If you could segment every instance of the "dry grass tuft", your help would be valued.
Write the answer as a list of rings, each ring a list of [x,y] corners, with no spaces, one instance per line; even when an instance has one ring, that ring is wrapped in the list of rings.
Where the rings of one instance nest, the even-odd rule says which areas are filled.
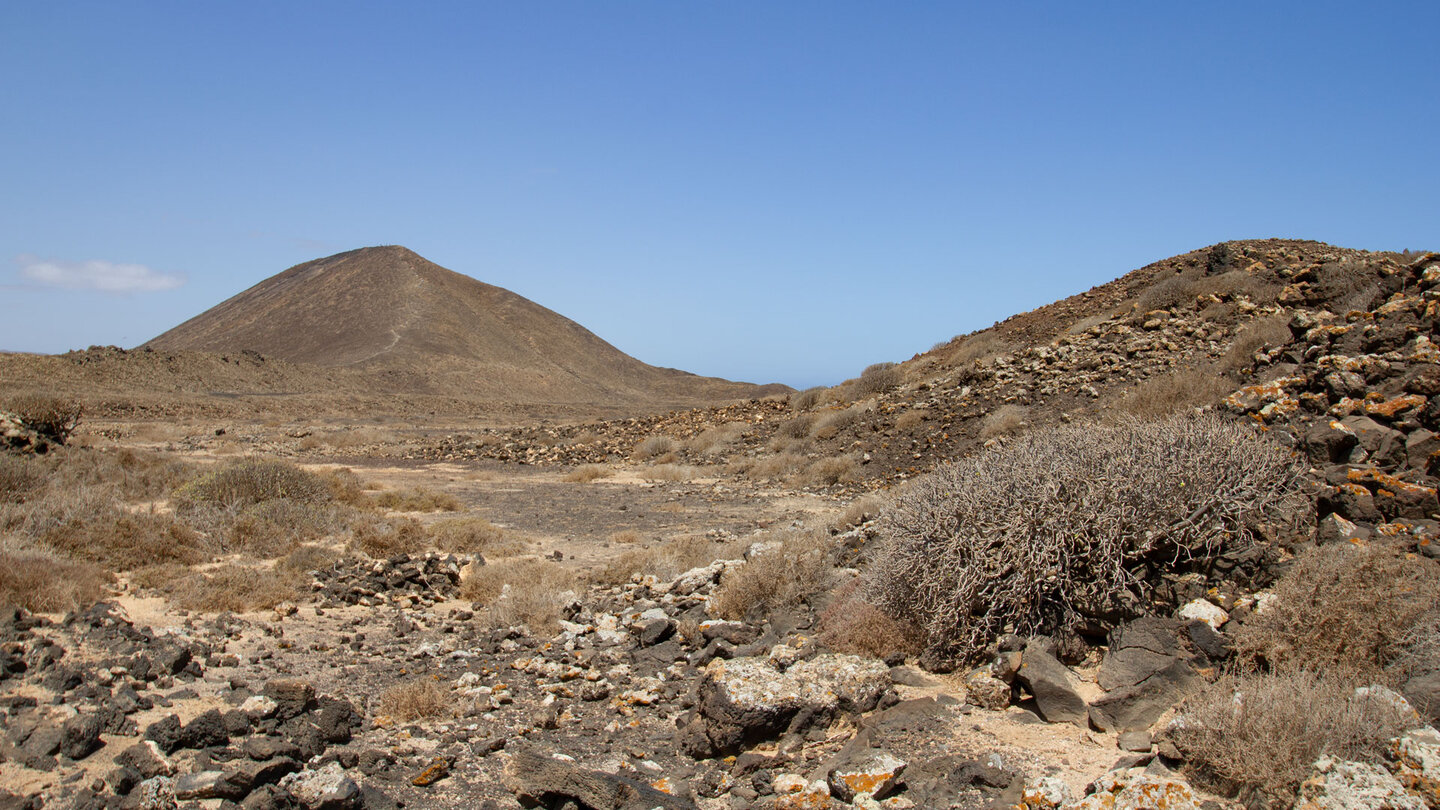
[[[823,386],[816,386],[790,395],[789,402],[791,409],[797,411],[804,411],[815,407],[825,400],[829,389]]]
[[[818,439],[832,439],[841,431],[861,421],[867,409],[860,405],[856,405],[842,410],[828,411],[818,416],[810,427],[809,436]]]
[[[904,382],[904,374],[902,369],[892,362],[883,362],[870,365],[863,370],[860,377],[847,384],[848,388],[854,398],[869,396],[882,393],[899,386]]]
[[[1116,403],[1113,410],[1139,418],[1150,419],[1162,418],[1184,411],[1215,404],[1235,389],[1235,384],[1222,375],[1207,369],[1188,368],[1148,380],[1128,392]]]
[[[632,453],[632,459],[640,461],[653,459],[668,455],[675,452],[679,449],[679,442],[672,437],[663,435],[655,435],[638,442]]]
[[[713,596],[716,614],[728,619],[744,619],[754,611],[770,612],[804,603],[832,586],[835,574],[828,537],[805,533],[789,535],[779,539],[779,546],[753,555],[745,562],[728,570]]]
[[[526,625],[535,633],[552,633],[557,629],[562,608],[575,597],[578,579],[574,572],[553,562],[532,557],[514,557],[478,567],[472,576],[461,584],[461,597],[483,604],[487,609],[491,623],[497,626]]]
[[[641,478],[648,482],[686,482],[694,480],[704,475],[699,467],[681,464],[666,463],[645,469],[640,472]]]
[[[830,605],[820,616],[820,640],[835,652],[860,654],[878,658],[885,658],[894,654],[912,654],[920,649],[920,635],[915,628],[906,626],[888,616],[882,611],[858,598],[856,582],[851,581],[837,591]]]
[[[1324,753],[1345,760],[1380,763],[1390,739],[1421,722],[1411,713],[1405,713],[1386,700],[1357,695],[1355,689],[1367,682],[1331,673],[1295,670],[1282,673],[1252,674],[1226,677],[1182,705],[1182,721],[1169,733],[1185,759],[1187,770],[1199,781],[1227,794],[1238,795],[1249,808],[1289,807],[1299,785],[1309,774],[1313,763]]]
[[[99,599],[109,578],[100,567],[88,563],[72,561],[43,551],[0,551],[0,605],[13,605],[36,613],[64,612],[85,608]]]
[[[412,554],[424,550],[428,544],[428,537],[424,526],[412,518],[374,519],[358,523],[352,527],[351,547],[375,559],[387,558],[403,554]]]
[[[429,527],[429,534],[439,550],[451,553],[483,554],[493,556],[511,556],[523,552],[526,544],[523,539],[512,536],[503,529],[482,518],[468,517],[437,522]]]
[[[194,572],[158,585],[172,603],[183,609],[206,612],[240,612],[272,608],[282,602],[297,600],[301,594],[301,586],[307,581],[302,577],[269,567],[234,564],[226,564],[205,572]]]
[[[853,454],[842,455],[817,459],[811,462],[789,479],[792,486],[816,486],[821,487],[853,482],[857,479],[860,462],[859,457]]]
[[[895,426],[898,430],[905,431],[909,431],[923,424],[928,416],[928,410],[923,408],[919,408],[906,411],[896,418]]]
[[[176,493],[177,510],[205,506],[232,511],[268,500],[285,499],[313,504],[330,500],[330,488],[320,476],[286,461],[252,458],[229,462],[196,478],[179,488]]]
[[[455,701],[447,688],[431,677],[420,677],[391,686],[382,693],[377,702],[376,713],[401,722],[410,722],[433,718],[453,716]]]
[[[986,440],[1012,434],[1026,427],[1028,412],[1024,407],[1013,405],[1003,405],[985,417],[980,427],[979,436],[982,440]]]
[[[563,480],[576,483],[587,483],[612,476],[615,472],[606,465],[598,464],[586,464],[575,468],[564,475]]]
[[[1250,367],[1254,362],[1254,354],[1263,349],[1271,349],[1288,345],[1294,338],[1288,326],[1288,319],[1281,314],[1253,320],[1240,329],[1224,357],[1219,361],[1220,367],[1227,371],[1239,371]]]
[[[629,551],[614,558],[590,573],[589,580],[596,584],[614,585],[630,582],[635,575],[652,575],[663,581],[671,579],[690,569],[707,565],[717,559],[726,559],[740,556],[736,543],[716,543],[702,535],[690,534],[667,539],[656,547]]]
[[[421,487],[381,492],[372,496],[376,505],[383,509],[399,512],[431,512],[442,511],[453,512],[461,510],[462,505],[456,497],[448,493],[436,491]]]
[[[730,422],[707,429],[687,442],[686,449],[693,455],[710,455],[722,453],[743,436],[746,428],[745,422]]]
[[[1275,668],[1298,668],[1355,673],[1360,677],[1395,683],[1386,670],[1405,653],[1413,631],[1440,600],[1440,563],[1421,557],[1409,557],[1399,550],[1379,546],[1363,548],[1339,545],[1318,549],[1298,559],[1274,587],[1274,599],[1266,608],[1250,616],[1233,636],[1238,654]]]

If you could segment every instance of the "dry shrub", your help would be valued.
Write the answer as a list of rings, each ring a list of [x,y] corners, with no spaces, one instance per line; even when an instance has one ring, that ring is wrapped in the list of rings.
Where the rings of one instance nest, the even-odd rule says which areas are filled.
[[[792,486],[832,486],[838,484],[855,482],[861,462],[859,457],[853,454],[842,455],[817,459],[810,463],[800,472],[791,477],[790,482]]]
[[[869,396],[885,392],[898,386],[904,382],[904,374],[902,369],[892,362],[883,362],[870,365],[863,370],[860,377],[851,382],[848,386],[853,395],[857,397]]]
[[[672,437],[664,435],[655,435],[638,442],[632,453],[632,459],[637,460],[648,460],[658,458],[675,452],[679,446],[677,440]]]
[[[637,575],[651,575],[662,581],[667,581],[690,569],[707,565],[717,559],[728,558],[740,554],[735,543],[718,543],[698,534],[689,534],[667,539],[653,548],[632,550],[613,558],[597,569],[592,569],[589,579],[592,583],[610,585],[628,583]]]
[[[456,703],[448,689],[433,678],[422,677],[392,685],[380,695],[376,708],[377,713],[401,722],[410,722],[426,719],[453,716]]]
[[[352,527],[351,547],[375,559],[389,558],[403,554],[412,554],[423,550],[428,545],[428,537],[423,525],[411,518],[377,519],[361,522]]]
[[[40,463],[35,461],[29,456],[17,456],[0,453],[0,500],[16,503],[22,502],[32,493],[36,492],[45,484],[46,478],[45,472]]]
[[[553,562],[532,557],[515,557],[478,567],[470,577],[462,582],[461,597],[482,603],[488,610],[490,621],[497,626],[525,625],[537,633],[550,633],[557,629],[561,611],[574,597],[578,581],[575,573]]]
[[[688,482],[702,476],[700,468],[690,465],[667,463],[658,465],[641,471],[641,478],[648,482]]]
[[[613,476],[613,470],[602,464],[584,464],[566,473],[564,477],[565,482],[586,483]]]
[[[108,516],[92,519],[74,520],[52,527],[40,536],[42,542],[71,559],[98,564],[109,571],[123,571],[157,563],[170,562],[189,565],[205,561],[212,555],[207,540],[190,528],[175,521],[171,516],[141,512],[136,514],[114,508]]]
[[[78,425],[83,414],[83,406],[79,401],[72,398],[40,394],[26,394],[7,399],[3,408],[18,417],[23,424],[40,435],[63,446]]]
[[[1143,382],[1121,397],[1114,407],[1113,411],[1144,419],[1155,419],[1217,403],[1234,389],[1235,384],[1222,375],[1208,369],[1187,368]]]
[[[789,477],[807,465],[806,457],[798,454],[787,452],[746,461],[737,467],[748,477],[759,480],[776,480]]]
[[[955,366],[969,366],[978,361],[990,358],[1008,351],[1013,347],[996,333],[989,330],[964,337],[947,361]]]
[[[835,571],[831,557],[831,545],[828,538],[801,532],[781,538],[778,546],[752,555],[743,563],[727,570],[713,596],[716,614],[728,619],[744,619],[754,611],[770,612],[808,602],[812,597],[829,589],[833,582]]]
[[[1360,677],[1395,682],[1397,677],[1387,677],[1386,669],[1404,654],[1414,629],[1440,599],[1440,563],[1421,557],[1408,557],[1397,549],[1375,546],[1364,548],[1340,545],[1318,549],[1297,559],[1274,587],[1274,598],[1264,609],[1250,616],[1234,635],[1237,653],[1276,668],[1300,668],[1355,672]]]
[[[1225,794],[1236,795],[1251,808],[1289,807],[1299,784],[1309,776],[1314,761],[1326,754],[1345,760],[1380,763],[1390,739],[1421,723],[1412,713],[1403,712],[1387,700],[1355,694],[1356,687],[1367,683],[1341,674],[1296,670],[1279,673],[1246,674],[1226,677],[1182,705],[1182,720],[1169,732],[1193,777]]]
[[[888,499],[883,496],[874,494],[866,494],[853,501],[829,521],[828,527],[833,531],[844,531],[862,524],[878,517],[883,508],[888,504]]]
[[[1149,312],[1162,309],[1171,310],[1184,305],[1193,305],[1197,296],[1204,293],[1204,282],[1188,274],[1182,275],[1175,275],[1164,278],[1142,292],[1135,301],[1135,317],[1142,318]]]
[[[332,500],[359,508],[368,508],[374,503],[366,493],[364,485],[354,471],[348,468],[338,468],[320,471],[316,474],[323,480],[328,489]]]
[[[1262,349],[1272,349],[1286,345],[1291,342],[1293,336],[1288,326],[1288,319],[1281,314],[1253,320],[1240,329],[1224,357],[1220,361],[1220,366],[1226,371],[1235,371],[1248,368],[1254,363],[1254,354]]]
[[[1256,435],[1250,428],[1206,416],[1147,422],[1128,420],[1114,425],[1072,424],[983,451],[916,480],[883,515],[884,537],[865,579],[864,598],[894,617],[914,621],[924,629],[926,651],[944,661],[972,657],[1001,632],[1074,636],[1080,628],[1138,615],[1157,598],[1152,568],[1174,571],[1201,570],[1221,552],[1249,546],[1255,521],[1296,514],[1302,470],[1289,451]]]
[[[1024,407],[1013,405],[1004,405],[989,414],[983,419],[979,432],[979,437],[983,440],[1005,436],[1020,430],[1027,425],[1026,419],[1029,413]]]
[[[275,499],[251,505],[215,525],[212,535],[220,538],[220,551],[267,558],[286,554],[299,543],[312,542],[340,530],[346,522],[343,515],[332,505],[303,502],[286,499]]]
[[[301,502],[319,503],[330,499],[330,489],[323,478],[292,463],[279,460],[251,458],[230,462],[197,477],[176,491],[176,510],[188,510],[207,506],[229,511],[234,511],[263,501],[283,498]]]
[[[608,542],[619,544],[633,544],[641,542],[643,537],[638,531],[632,530],[622,530],[609,535]]]
[[[895,426],[898,430],[905,431],[909,431],[924,423],[928,415],[928,409],[918,408],[906,411],[896,418]]]
[[[206,612],[234,611],[239,612],[272,608],[282,602],[297,600],[301,594],[302,578],[270,567],[227,564],[205,572],[196,572],[158,587],[172,603],[184,609]]]
[[[1245,298],[1258,305],[1265,306],[1275,302],[1284,285],[1278,279],[1270,274],[1263,275],[1243,270],[1231,270],[1231,271],[1207,278],[1199,287],[1199,295],[1209,294],[1221,298],[1236,299]]]
[[[809,435],[814,438],[821,439],[829,439],[834,437],[842,430],[855,424],[861,420],[866,412],[864,406],[857,405],[843,410],[831,411],[825,413],[816,418],[810,428]]]
[[[104,487],[114,490],[117,497],[134,500],[167,497],[176,486],[193,476],[196,468],[192,463],[179,460],[162,453],[123,448],[72,448],[45,456],[46,477],[51,489],[68,491],[81,487]]]
[[[816,386],[790,395],[789,403],[792,410],[801,411],[809,410],[822,402],[826,397],[828,390],[825,386]]]
[[[853,580],[837,590],[831,603],[821,615],[819,624],[821,642],[836,652],[860,654],[878,658],[885,658],[894,654],[910,654],[918,651],[920,638],[916,629],[896,621],[882,611],[857,597],[857,581]]]
[[[96,565],[69,560],[41,551],[0,551],[0,605],[12,605],[34,612],[46,613],[71,611],[88,607],[101,597],[104,585],[109,581],[107,574]]]
[[[746,427],[744,422],[731,422],[706,429],[686,443],[687,449],[691,454],[702,455],[721,453],[742,436]]]
[[[777,426],[775,435],[782,438],[795,439],[803,439],[810,435],[812,426],[817,418],[817,414],[809,413],[804,413],[783,422]]]
[[[333,549],[311,544],[303,544],[294,549],[284,557],[276,561],[275,566],[278,571],[292,575],[306,574],[329,567],[341,559],[341,554]]]
[[[1316,271],[1311,291],[1327,309],[1343,314],[1352,310],[1369,310],[1378,302],[1382,294],[1379,287],[1380,277],[1374,268],[1355,258],[1349,258],[1326,264]]]
[[[520,553],[525,547],[523,540],[509,536],[505,530],[480,517],[466,517],[437,522],[429,527],[429,533],[436,548],[448,553],[485,554],[496,556],[506,556]]]
[[[382,509],[400,512],[414,512],[459,511],[463,506],[456,497],[448,493],[436,491],[421,487],[385,491],[373,496],[375,504]]]

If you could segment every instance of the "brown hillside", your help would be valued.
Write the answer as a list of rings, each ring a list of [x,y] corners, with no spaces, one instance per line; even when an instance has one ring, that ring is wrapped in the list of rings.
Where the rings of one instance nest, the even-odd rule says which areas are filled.
[[[381,390],[517,402],[649,406],[754,397],[770,389],[654,367],[628,356],[578,324],[516,294],[440,267],[402,246],[362,248],[298,265],[266,280],[144,344],[141,349],[234,353],[250,351],[292,363],[361,370]]]

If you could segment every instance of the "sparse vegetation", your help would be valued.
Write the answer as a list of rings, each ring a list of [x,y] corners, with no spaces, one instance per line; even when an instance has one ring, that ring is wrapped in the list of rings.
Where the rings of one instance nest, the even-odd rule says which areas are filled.
[[[479,567],[462,585],[461,596],[486,606],[491,623],[496,626],[526,625],[536,633],[550,633],[556,629],[561,609],[576,595],[577,577],[572,571],[552,562],[531,557],[513,557]]]
[[[978,435],[980,439],[985,440],[1006,436],[1019,431],[1027,425],[1028,410],[1023,407],[1015,405],[1003,405],[986,416],[982,422]]]
[[[810,425],[809,436],[818,439],[832,439],[841,431],[855,424],[861,420],[866,412],[866,408],[856,405],[842,410],[828,411],[818,416]]]
[[[1300,669],[1277,673],[1258,673],[1228,676],[1182,706],[1183,720],[1168,733],[1185,757],[1187,771],[1198,780],[1224,793],[1238,794],[1249,808],[1289,807],[1298,786],[1310,773],[1312,764],[1324,753],[1343,760],[1380,762],[1389,741],[1404,730],[1421,724],[1418,718],[1385,699],[1355,692],[1366,683],[1345,675]]]
[[[1237,653],[1273,669],[1303,669],[1354,673],[1356,677],[1394,684],[1402,677],[1388,673],[1405,654],[1416,629],[1440,600],[1440,562],[1408,556],[1398,549],[1381,546],[1354,548],[1347,544],[1323,548],[1299,558],[1275,586],[1273,600],[1246,621],[1234,635]]]
[[[819,458],[812,461],[790,479],[791,484],[797,486],[830,486],[854,481],[860,465],[859,458],[851,453],[843,455]]]
[[[1280,347],[1288,344],[1293,338],[1288,326],[1288,319],[1284,316],[1272,316],[1255,320],[1240,329],[1225,356],[1220,362],[1222,368],[1229,371],[1236,371],[1248,368],[1254,361],[1254,356],[1257,351]]]
[[[1253,434],[1249,429],[1213,418],[1177,418],[1159,422],[1126,421],[1112,426],[1077,424],[1030,436],[943,467],[916,482],[887,510],[885,540],[865,579],[864,597],[894,618],[914,621],[922,627],[927,649],[944,658],[971,657],[1008,626],[1023,634],[1070,635],[1091,619],[1137,615],[1150,601],[1153,585],[1145,576],[1151,560],[1178,572],[1251,542],[1253,521],[1280,511],[1295,512],[1301,469],[1286,450]]]
[[[353,527],[351,548],[378,559],[419,552],[427,546],[428,538],[424,526],[412,518],[374,519],[361,522]]]
[[[565,481],[576,483],[587,483],[612,476],[614,471],[606,465],[598,464],[585,464],[571,470],[563,476]]]
[[[85,607],[100,598],[104,584],[110,579],[98,565],[75,561],[42,551],[0,551],[0,605],[10,605],[36,612],[63,612]]]
[[[401,722],[410,722],[453,715],[456,704],[449,690],[432,677],[417,677],[391,686],[381,694],[376,706],[376,713]]]
[[[795,533],[775,539],[773,547],[754,550],[744,563],[727,570],[713,597],[716,613],[727,619],[743,619],[755,611],[768,612],[800,604],[829,589],[835,575],[828,538],[808,533]]]
[[[1235,388],[1235,383],[1218,373],[1207,369],[1190,367],[1144,381],[1120,397],[1113,411],[1144,419],[1157,419],[1197,408],[1216,404]]]
[[[858,398],[883,393],[901,385],[904,381],[904,374],[902,369],[892,362],[883,362],[870,365],[864,369],[859,377],[849,384],[851,398]]]
[[[422,487],[413,487],[399,490],[387,490],[374,496],[375,504],[383,509],[400,512],[427,512],[444,511],[451,512],[458,511],[463,507],[458,499],[448,493],[436,491]]]
[[[437,522],[430,526],[428,532],[436,548],[447,553],[461,553],[489,555],[493,557],[510,556],[523,552],[526,546],[524,540],[513,536],[505,530],[482,518],[474,517],[464,517]]]
[[[678,441],[672,437],[664,435],[655,435],[647,438],[638,443],[632,452],[632,459],[640,461],[660,459],[677,451],[679,447]]]
[[[77,399],[40,394],[28,394],[9,398],[0,409],[11,412],[27,427],[57,444],[64,445],[79,424],[83,413],[83,406]]]
[[[320,503],[330,499],[330,488],[320,476],[288,462],[269,459],[251,458],[226,463],[199,476],[183,486],[175,494],[177,509],[192,509],[210,507],[232,512],[268,500],[285,499],[308,503]]]

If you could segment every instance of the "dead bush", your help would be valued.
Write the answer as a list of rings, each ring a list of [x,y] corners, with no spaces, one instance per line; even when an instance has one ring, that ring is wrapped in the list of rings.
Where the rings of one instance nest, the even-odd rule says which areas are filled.
[[[904,381],[903,370],[892,362],[883,362],[870,365],[863,370],[861,376],[849,384],[854,398],[863,397],[883,393],[901,385]]]
[[[173,604],[184,609],[205,612],[241,612],[273,608],[282,602],[297,600],[301,595],[302,578],[269,567],[227,564],[208,571],[196,572],[158,587]]]
[[[429,527],[429,533],[437,549],[449,553],[483,554],[493,556],[508,556],[520,553],[526,548],[523,540],[512,536],[503,529],[482,518],[468,517],[437,522]]]
[[[334,549],[311,544],[304,544],[295,548],[285,556],[276,561],[275,566],[278,571],[291,575],[309,574],[310,572],[328,568],[341,559],[341,555]]]
[[[882,659],[895,654],[910,654],[918,651],[920,638],[915,628],[904,625],[858,597],[857,582],[853,580],[837,590],[830,604],[821,615],[819,625],[821,642],[836,652],[859,654]]]
[[[532,557],[515,557],[480,566],[461,585],[461,596],[486,606],[491,623],[496,626],[526,625],[535,633],[551,633],[557,629],[561,610],[575,595],[578,580],[574,572],[553,562]]]
[[[603,464],[586,464],[575,468],[565,474],[564,480],[568,482],[587,483],[612,476],[614,471]]]
[[[755,611],[766,613],[807,602],[817,594],[827,591],[833,584],[835,572],[828,538],[805,533],[779,537],[777,546],[754,553],[743,563],[727,570],[713,596],[716,614],[728,619],[744,619]]]
[[[189,565],[208,560],[213,552],[210,543],[201,535],[167,515],[144,512],[133,513],[115,509],[103,518],[71,520],[51,527],[39,537],[43,543],[71,559],[96,564],[109,571],[126,571],[152,564],[170,562]]]
[[[175,499],[177,510],[191,509],[206,506],[232,511],[267,500],[286,499],[302,502],[316,503],[330,500],[330,488],[320,476],[286,461],[254,458],[229,462],[194,479],[177,490]]]
[[[86,608],[101,598],[104,586],[110,578],[98,565],[75,561],[42,552],[0,551],[0,605],[9,605],[40,613],[59,613]]]
[[[1237,796],[1250,808],[1290,807],[1299,784],[1309,776],[1312,764],[1324,753],[1344,760],[1381,763],[1388,741],[1421,722],[1411,713],[1405,713],[1388,701],[1354,691],[1367,682],[1342,675],[1300,669],[1277,673],[1243,674],[1224,678],[1181,706],[1181,719],[1169,732],[1192,777],[1220,792]]]
[[[675,452],[679,446],[677,440],[672,437],[664,435],[655,435],[638,442],[632,453],[632,459],[640,461],[655,459]]]
[[[428,545],[428,538],[424,526],[412,518],[396,518],[392,519],[378,519],[361,522],[352,527],[351,547],[375,559],[381,559],[420,552]]]
[[[443,511],[452,512],[461,510],[462,505],[456,497],[448,493],[435,491],[422,487],[384,491],[373,496],[375,504],[382,509],[399,512],[430,512]]]
[[[790,395],[789,403],[792,410],[799,411],[809,410],[822,402],[825,398],[828,389],[823,386],[816,386]]]
[[[904,411],[895,421],[895,426],[898,430],[905,431],[910,431],[924,423],[928,415],[928,409],[920,408]]]
[[[723,452],[743,435],[745,428],[745,424],[740,422],[731,422],[706,429],[688,442],[685,448],[693,455],[709,455]]]
[[[642,541],[643,537],[638,531],[632,530],[622,530],[610,534],[608,538],[608,542],[619,544],[634,544]]]
[[[820,458],[811,462],[802,470],[790,478],[789,483],[793,486],[807,486],[822,487],[854,482],[858,477],[860,458],[854,454],[844,454],[844,455]]]
[[[1248,368],[1254,363],[1254,354],[1263,349],[1271,349],[1284,346],[1291,342],[1293,336],[1288,326],[1288,320],[1283,314],[1253,320],[1240,329],[1227,352],[1220,362],[1221,368],[1228,371],[1236,371]]]
[[[1414,628],[1440,600],[1440,563],[1421,557],[1409,558],[1399,550],[1378,546],[1357,549],[1347,544],[1317,549],[1297,559],[1272,590],[1275,598],[1245,621],[1233,636],[1238,654],[1275,668],[1294,668],[1354,671],[1357,676],[1393,684],[1404,676],[1388,677],[1387,670],[1404,654]]]
[[[980,439],[985,440],[1005,436],[1016,432],[1027,426],[1028,411],[1024,407],[1015,405],[1003,405],[983,418],[978,435]]]
[[[1291,453],[1242,426],[1211,417],[1187,417],[1156,422],[1124,421],[1114,425],[1076,424],[1022,437],[1007,446],[988,449],[916,480],[883,515],[884,537],[865,578],[864,599],[896,617],[923,627],[927,653],[951,661],[972,657],[1001,632],[1071,636],[1083,628],[1139,615],[1157,598],[1152,567],[1173,571],[1202,570],[1222,551],[1249,546],[1256,521],[1295,514],[1302,470]]]
[[[964,337],[948,359],[951,364],[958,367],[968,367],[978,361],[985,360],[1006,352],[1012,348],[1010,343],[992,331],[988,330]]]
[[[393,685],[385,690],[380,696],[376,706],[376,713],[400,722],[411,722],[433,718],[453,716],[455,712],[456,702],[449,689],[431,677],[420,677]]]
[[[656,465],[640,471],[640,477],[647,482],[685,482],[692,481],[702,476],[701,468],[690,465],[668,463]]]
[[[776,437],[792,439],[802,439],[809,436],[817,415],[812,413],[804,413],[779,424],[776,429]]]
[[[878,517],[888,501],[884,496],[873,494],[866,494],[853,501],[829,521],[828,526],[832,531],[840,532],[853,528]]]
[[[232,515],[223,515],[223,519],[210,522],[201,517],[196,520],[200,526],[211,526],[212,536],[220,538],[220,550],[229,553],[242,553],[261,558],[269,558],[289,553],[297,544],[312,542],[342,529],[346,522],[345,517],[331,504],[302,502],[289,499],[274,499],[251,505]]]
[[[324,470],[317,473],[327,486],[331,499],[337,502],[360,508],[368,508],[374,504],[365,491],[365,487],[358,476],[350,468],[338,468],[331,470]]]
[[[661,581],[667,581],[691,569],[707,565],[717,559],[738,557],[740,553],[736,543],[719,543],[699,534],[689,534],[666,539],[656,546],[628,551],[610,560],[589,574],[589,581],[594,584],[613,585],[629,583],[636,574],[654,576]]]
[[[1134,311],[1136,317],[1143,318],[1146,313],[1157,310],[1172,310],[1182,306],[1192,306],[1197,296],[1203,292],[1203,283],[1189,274],[1181,275],[1177,274],[1162,279],[1141,293],[1136,300]]]
[[[13,397],[7,400],[3,409],[13,413],[24,425],[43,437],[63,446],[80,422],[83,412],[83,406],[77,399],[40,394],[26,394]]]
[[[1217,403],[1235,389],[1235,384],[1222,375],[1209,369],[1188,368],[1146,380],[1122,396],[1110,411],[1144,419],[1157,419]]]
[[[821,439],[832,439],[841,431],[861,421],[867,409],[862,406],[857,405],[841,410],[829,411],[819,415],[811,425],[809,434],[812,438]]]

